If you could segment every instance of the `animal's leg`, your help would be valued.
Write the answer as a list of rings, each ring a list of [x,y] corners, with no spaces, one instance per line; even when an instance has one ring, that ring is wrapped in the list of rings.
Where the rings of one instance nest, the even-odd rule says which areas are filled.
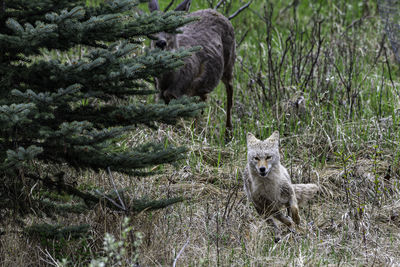
[[[232,138],[232,124],[231,115],[233,103],[233,90],[232,81],[230,80],[223,80],[223,82],[224,82],[227,94],[227,98],[226,117],[226,122],[225,139],[226,141],[230,141]]]
[[[281,232],[278,226],[272,218],[269,218],[266,220],[269,225],[273,228],[274,236],[274,240],[275,242],[279,242],[281,239]]]
[[[226,117],[227,115],[226,122],[226,133],[228,138],[230,138],[232,133],[232,122],[231,118],[233,102],[233,71],[234,57],[231,57],[226,63],[222,79],[223,84],[224,83],[227,94],[227,98]],[[231,55],[234,55],[234,51],[235,50],[231,51]]]
[[[222,80],[225,85],[227,94],[227,107],[226,112],[227,114],[226,127],[231,133],[232,129],[231,112],[233,104],[233,83],[232,83],[234,76],[235,51],[235,39],[233,33],[230,35],[225,36],[223,43],[224,45],[224,69],[222,77]]]
[[[299,210],[295,194],[294,195],[294,191],[289,202],[289,214],[290,216],[297,225],[299,225],[301,220],[299,214]]]
[[[295,206],[291,206],[290,208],[291,212],[291,216],[294,222],[298,225],[299,225],[301,220],[299,214],[299,210],[296,204]]]
[[[273,216],[284,224],[288,226],[289,227],[291,227],[293,225],[293,221],[290,217],[286,216],[285,215],[280,212],[282,211],[277,211],[277,212],[273,214]]]
[[[230,82],[225,83],[225,85],[227,93],[227,109],[226,111],[227,115],[226,124],[226,128],[230,131],[232,131],[231,111],[232,110],[233,102],[233,88],[232,81],[228,81]]]

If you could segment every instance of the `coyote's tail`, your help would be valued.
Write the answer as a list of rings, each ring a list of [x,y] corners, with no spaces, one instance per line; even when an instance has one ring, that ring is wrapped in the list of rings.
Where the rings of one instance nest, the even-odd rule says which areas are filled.
[[[309,200],[314,197],[315,194],[319,191],[319,187],[315,184],[293,184],[293,186],[298,204],[299,205],[301,205],[305,203]]]

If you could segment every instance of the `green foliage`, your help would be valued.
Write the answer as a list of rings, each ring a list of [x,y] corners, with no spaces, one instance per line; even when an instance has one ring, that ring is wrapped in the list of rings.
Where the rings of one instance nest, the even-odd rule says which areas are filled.
[[[183,198],[173,198],[171,199],[159,200],[155,201],[139,199],[133,201],[133,203],[134,211],[139,212],[143,211],[144,210],[151,210],[163,208],[175,203],[183,201]]]
[[[89,225],[64,226],[60,225],[40,224],[36,224],[26,228],[25,231],[28,235],[35,236],[48,239],[59,239],[66,238],[70,237],[75,238],[79,237],[87,233],[89,229]]]
[[[106,233],[104,238],[103,245],[103,253],[104,255],[98,258],[92,259],[89,265],[90,267],[113,266],[135,266],[138,260],[139,254],[137,251],[142,242],[143,237],[142,233],[138,232],[134,232],[134,240],[129,241],[128,236],[132,231],[133,229],[129,224],[129,219],[125,218],[122,225],[121,238],[120,240],[116,240],[116,239],[112,234]],[[133,255],[128,255],[127,249],[131,244],[135,251]]]
[[[86,6],[80,1],[43,0],[39,1],[5,0],[0,7],[0,180],[0,215],[17,213],[21,215],[33,214],[50,216],[83,213],[102,200],[111,208],[138,212],[142,210],[162,208],[182,200],[178,198],[158,200],[132,200],[133,206],[123,207],[115,190],[110,193],[99,193],[105,190],[86,191],[72,178],[68,176],[62,166],[73,167],[77,170],[89,169],[99,171],[107,169],[132,174],[139,173],[144,174],[149,173],[146,168],[154,165],[172,163],[184,157],[186,149],[182,147],[165,146],[165,142],[155,142],[149,139],[147,144],[136,143],[133,147],[116,148],[117,141],[129,131],[141,126],[156,128],[159,123],[175,124],[180,118],[194,117],[204,105],[192,99],[184,98],[170,103],[170,105],[145,103],[140,96],[155,92],[148,89],[146,82],[156,75],[181,66],[185,57],[198,48],[169,52],[157,50],[146,50],[142,48],[143,37],[161,31],[174,32],[176,28],[192,20],[172,11],[162,14],[139,14],[135,11],[139,2],[130,0],[103,1],[95,5]],[[48,238],[59,238],[87,231],[87,227],[74,228],[46,225],[37,225],[27,229],[28,235],[37,232]],[[44,171],[40,169],[46,164],[55,166]]]

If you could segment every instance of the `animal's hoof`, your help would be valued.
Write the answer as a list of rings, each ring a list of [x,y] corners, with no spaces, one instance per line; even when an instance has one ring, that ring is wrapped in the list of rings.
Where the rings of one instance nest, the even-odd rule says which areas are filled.
[[[226,128],[225,130],[225,134],[224,138],[226,143],[228,143],[232,140],[233,132],[232,134],[232,129],[230,128]]]

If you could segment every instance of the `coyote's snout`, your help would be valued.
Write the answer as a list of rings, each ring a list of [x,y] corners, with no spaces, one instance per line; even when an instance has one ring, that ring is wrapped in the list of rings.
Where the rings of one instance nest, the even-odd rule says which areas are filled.
[[[306,202],[313,197],[319,188],[316,184],[292,184],[288,173],[285,167],[281,165],[280,161],[279,146],[279,134],[276,130],[270,137],[263,141],[257,139],[253,134],[249,133],[247,137],[247,164],[243,174],[244,185],[244,189],[249,200],[252,201],[258,213],[265,218],[274,227],[276,240],[280,240],[280,231],[273,218],[277,219],[289,227],[293,226],[293,220],[296,224],[300,224],[300,220],[298,204]],[[290,218],[282,213],[282,208],[287,208]]]
[[[201,46],[202,49],[185,59],[185,65],[179,69],[162,75],[156,78],[156,86],[160,92],[158,96],[168,104],[170,100],[178,98],[184,95],[193,96],[199,96],[202,101],[206,100],[209,93],[213,91],[221,79],[224,84],[227,92],[226,121],[226,125],[228,130],[232,129],[231,112],[233,101],[233,70],[235,59],[235,40],[233,27],[228,19],[216,11],[211,9],[196,11],[186,16],[192,16],[199,17],[198,21],[186,25],[179,29],[182,33],[178,34],[162,33],[157,34],[157,40],[152,41],[152,46],[167,50],[174,50],[181,47],[188,47]],[[192,0],[186,0],[176,7],[175,11],[188,11]],[[148,7],[151,12],[159,10],[158,0],[150,0]]]
[[[272,166],[270,162],[268,161],[272,158],[269,156],[265,157],[255,157],[254,159],[257,163],[257,169],[260,175],[263,177],[268,175],[270,171]]]

